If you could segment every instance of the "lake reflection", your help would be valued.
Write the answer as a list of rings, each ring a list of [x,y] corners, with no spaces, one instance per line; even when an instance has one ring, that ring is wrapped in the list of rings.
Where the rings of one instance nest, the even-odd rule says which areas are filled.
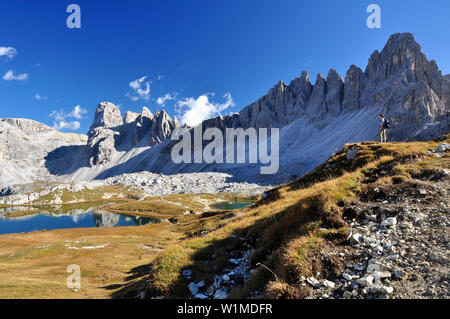
[[[140,226],[162,222],[161,218],[143,217],[137,216],[116,214],[105,211],[97,207],[82,208],[67,210],[60,206],[56,206],[39,213],[32,213],[37,208],[29,207],[15,207],[0,209],[0,234],[25,233],[35,231],[76,228],[88,228],[92,227],[103,228],[109,228],[123,226]],[[14,212],[20,212],[20,216],[14,216]]]

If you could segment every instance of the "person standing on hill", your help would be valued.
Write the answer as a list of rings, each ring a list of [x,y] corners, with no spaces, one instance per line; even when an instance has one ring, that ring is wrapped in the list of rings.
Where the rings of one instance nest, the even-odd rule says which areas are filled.
[[[382,143],[386,143],[387,139],[387,132],[385,131],[391,127],[391,123],[390,122],[382,112],[379,116],[381,120],[380,133],[380,142]]]

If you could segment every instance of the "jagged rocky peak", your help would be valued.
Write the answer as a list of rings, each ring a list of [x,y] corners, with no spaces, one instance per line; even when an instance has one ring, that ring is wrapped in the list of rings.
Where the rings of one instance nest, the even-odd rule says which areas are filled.
[[[155,115],[154,123],[152,127],[151,134],[149,140],[149,144],[152,146],[160,143],[170,137],[173,131],[181,126],[176,118],[172,119],[164,109],[160,112],[156,110]]]
[[[89,161],[90,166],[105,164],[111,161],[118,149],[125,147],[131,143],[138,144],[142,146],[153,146],[164,141],[171,136],[173,130],[181,126],[176,118],[172,119],[165,111],[157,111],[153,114],[150,109],[144,106],[140,114],[133,112],[126,112],[124,117],[122,118],[120,111],[115,105],[109,102],[103,102],[98,105],[94,120],[88,135],[89,137],[86,151]]]
[[[342,109],[342,105],[344,97],[344,82],[341,75],[337,73],[335,69],[331,69],[328,74],[326,81],[327,85],[327,93],[326,98],[327,110],[331,115],[335,116],[339,115]]]
[[[101,102],[97,107],[95,115],[93,124],[92,124],[90,129],[91,131],[99,127],[108,128],[112,128],[117,127],[123,125],[123,119],[119,108],[110,102]]]
[[[355,65],[351,65],[349,69],[346,74],[345,82],[344,87],[344,98],[342,108],[348,111],[356,111],[361,108],[360,98],[361,96],[361,91],[364,87],[366,83],[366,76],[364,72],[360,68]]]
[[[426,56],[422,53],[422,49],[416,41],[411,33],[396,33],[390,37],[386,45],[380,53],[379,62],[384,69],[386,76],[393,74],[397,71],[407,68],[421,72],[428,62]],[[410,80],[416,80],[415,78]]]
[[[139,116],[139,114],[131,111],[127,111],[125,114],[124,118],[123,120],[124,124],[129,124],[135,122],[136,120]]]
[[[327,83],[323,75],[319,72],[317,76],[315,84],[311,95],[308,102],[306,110],[306,117],[311,120],[315,121],[322,117],[326,114],[327,110],[326,100],[327,88]]]
[[[387,113],[397,123],[396,128],[391,130],[392,139],[405,139],[409,132],[420,132],[415,138],[425,139],[445,131],[445,125],[427,125],[438,121],[444,123],[448,117],[450,98],[450,75],[443,76],[434,60],[429,61],[411,33],[398,33],[391,36],[383,49],[372,54],[365,71],[353,64],[346,73],[345,80],[332,68],[325,79],[320,73],[314,85],[310,81],[308,72],[304,72],[287,86],[281,81],[264,96],[241,111],[238,118],[228,125],[239,125],[243,127],[281,127],[301,117],[320,128],[327,124],[329,116],[337,117],[343,113],[354,112],[371,108],[376,108]],[[419,130],[426,125],[427,130]]]
[[[302,71],[301,76],[298,78],[299,88],[303,91],[309,95],[311,94],[313,86],[311,83],[309,76],[309,72],[307,71]]]
[[[142,109],[141,115],[139,116],[144,117],[151,119],[155,118],[154,117],[153,113],[146,107],[144,106]]]
[[[421,46],[415,41],[414,36],[410,33],[398,33],[391,36],[389,40],[381,52],[375,51],[370,58],[365,73],[370,79],[376,83],[383,81],[396,74],[402,74],[406,83],[414,83],[422,81],[432,88],[441,98],[444,94],[442,86],[442,74],[438,67],[437,63],[433,60],[429,61],[423,52]]]
[[[165,110],[160,111],[156,110],[154,115],[147,107],[143,107],[142,111],[137,120],[136,125],[134,129],[134,139],[133,137],[134,144],[138,144],[145,140],[147,145],[153,146],[160,143],[166,139],[171,136],[173,130],[181,126],[176,118],[172,119]]]

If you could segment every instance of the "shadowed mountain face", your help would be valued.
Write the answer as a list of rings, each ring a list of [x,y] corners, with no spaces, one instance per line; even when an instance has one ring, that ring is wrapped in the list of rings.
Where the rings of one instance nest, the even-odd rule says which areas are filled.
[[[174,142],[170,141],[171,133],[181,126],[176,118],[172,119],[165,111],[152,113],[145,106],[140,114],[128,112],[123,116],[117,107],[107,101],[99,105],[85,145],[81,147],[63,143],[64,149],[49,149],[45,165],[52,175],[60,175],[58,179],[64,181],[100,179],[125,173],[144,171],[169,174],[208,171],[231,173],[236,181],[249,181],[261,183],[280,183],[307,172],[326,159],[345,143],[376,139],[380,123],[378,117],[379,111],[387,114],[393,125],[388,134],[389,141],[426,140],[449,132],[450,76],[443,76],[435,61],[429,61],[411,33],[393,34],[381,52],[375,51],[371,56],[365,71],[354,65],[349,68],[344,78],[333,69],[325,76],[319,74],[312,85],[308,73],[304,72],[288,85],[281,81],[264,96],[235,115],[210,119],[203,122],[203,128],[216,127],[224,130],[228,128],[280,128],[280,171],[274,175],[260,176],[260,165],[252,164],[173,164],[170,155]],[[9,165],[10,155],[4,156],[6,135],[11,134],[8,130],[24,130],[16,125],[0,131],[0,166]],[[14,182],[14,178],[5,180],[5,170],[2,170],[0,189]],[[17,142],[17,148],[27,150],[27,146]],[[27,178],[19,178],[16,183],[26,182]],[[43,132],[37,131],[32,133],[41,136]]]

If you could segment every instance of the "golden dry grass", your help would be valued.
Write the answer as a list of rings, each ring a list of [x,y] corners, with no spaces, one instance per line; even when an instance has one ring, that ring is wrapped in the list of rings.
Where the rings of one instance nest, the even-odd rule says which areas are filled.
[[[212,195],[194,195],[184,194],[168,196],[163,198],[149,198],[145,201],[128,200],[116,205],[128,209],[120,212],[129,214],[155,216],[153,205],[172,215],[160,216],[166,218],[177,214],[178,224],[173,224],[166,222],[145,226],[102,229],[93,228],[44,231],[25,234],[0,235],[0,298],[100,298],[121,297],[128,292],[126,288],[138,284],[147,273],[141,266],[152,262],[156,256],[168,246],[175,244],[187,236],[200,233],[219,223],[220,219],[227,212],[218,212],[206,217],[199,214],[181,215],[181,211],[196,209],[203,213],[209,204],[221,201],[235,195],[216,196]],[[77,264],[81,267],[82,287],[79,292],[74,292],[66,287],[66,267],[71,264]],[[76,208],[87,208],[106,203],[87,203],[63,205],[60,210],[67,211]],[[46,206],[37,206],[38,209],[22,213],[36,213],[50,208]],[[81,247],[101,247],[106,244],[105,248],[85,249]],[[13,212],[16,218],[22,212]],[[142,206],[148,210],[138,211]],[[90,197],[96,201],[100,198]],[[104,194],[99,190],[96,194]]]
[[[231,296],[248,297],[248,292],[264,288],[269,296],[299,296],[305,293],[296,289],[300,277],[312,274],[311,254],[321,249],[328,237],[339,238],[346,238],[348,231],[346,224],[342,219],[342,207],[347,202],[354,200],[369,177],[375,177],[377,182],[393,183],[396,178],[408,178],[425,170],[436,170],[448,167],[448,154],[441,158],[434,157],[427,154],[428,150],[434,150],[444,140],[449,142],[449,135],[439,141],[408,143],[385,143],[365,142],[346,146],[344,150],[334,155],[325,163],[312,172],[293,182],[277,188],[278,197],[272,202],[266,200],[261,204],[244,210],[242,214],[233,218],[226,224],[204,237],[189,239],[168,248],[156,258],[152,266],[148,282],[149,294],[176,297],[185,297],[189,294],[186,288],[188,283],[179,273],[184,269],[194,269],[194,281],[205,280],[208,284],[212,279],[213,269],[219,269],[225,265],[229,251],[240,249],[240,243],[232,239],[231,235],[243,237],[256,248],[252,256],[252,264],[261,263],[272,271],[260,266],[245,287],[239,287]],[[354,160],[347,160],[347,150],[356,147],[361,148]],[[328,231],[318,231],[325,226]],[[212,254],[216,257],[212,263]]]

